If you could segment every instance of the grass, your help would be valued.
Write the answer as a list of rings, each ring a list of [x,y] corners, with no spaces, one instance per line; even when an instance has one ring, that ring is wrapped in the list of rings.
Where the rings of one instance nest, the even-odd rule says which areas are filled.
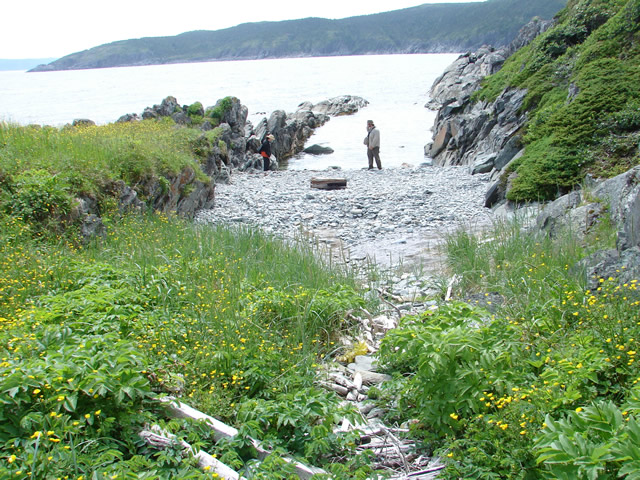
[[[145,121],[134,123],[115,123],[103,126],[83,126],[62,128],[33,126],[25,127],[9,124],[0,124],[0,179],[11,178],[32,170],[41,170],[58,177],[60,182],[73,188],[74,192],[94,196],[102,195],[106,183],[123,179],[127,184],[134,185],[149,177],[176,174],[187,166],[199,173],[198,180],[208,181],[195,160],[192,146],[199,135],[199,131],[187,129],[177,129],[171,120],[160,121]]]
[[[306,405],[327,397],[313,387],[316,364],[337,351],[337,337],[353,329],[347,314],[362,307],[374,310],[364,300],[353,272],[327,267],[305,241],[286,245],[251,229],[228,229],[194,224],[178,217],[156,214],[120,214],[106,184],[115,179],[128,181],[150,175],[169,175],[194,162],[189,152],[194,132],[164,123],[145,123],[57,130],[3,125],[0,157],[0,339],[0,449],[2,478],[212,478],[212,474],[201,470],[177,447],[161,452],[145,447],[137,434],[145,425],[156,424],[193,444],[217,454],[238,469],[248,468],[254,459],[238,438],[237,444],[218,446],[207,431],[196,424],[167,419],[158,397],[176,395],[191,405],[233,425],[246,401],[269,413],[276,423],[292,416],[312,425],[349,412],[332,399],[305,421]],[[349,460],[332,466],[334,452],[348,459],[355,445],[350,437],[335,436],[329,429],[313,431],[313,440],[298,451],[290,451],[264,426],[243,432],[280,446],[310,463],[321,460],[340,478],[349,478],[350,472],[371,469],[363,463],[351,469]],[[77,195],[89,191],[99,199],[107,234],[87,244],[79,243],[67,215]],[[255,475],[269,475],[284,469],[276,458],[257,467]],[[283,411],[269,407],[289,399],[294,391],[296,400]],[[124,155],[134,145],[135,157]],[[331,436],[331,450],[324,446]]]
[[[427,452],[447,458],[446,478],[496,478],[515,479],[560,478],[615,478],[638,474],[638,403],[640,372],[636,359],[640,332],[638,279],[621,285],[615,278],[600,278],[598,289],[587,291],[585,271],[577,267],[579,260],[596,250],[610,248],[615,242],[615,231],[605,223],[586,240],[566,231],[553,238],[527,230],[521,218],[511,222],[497,223],[492,231],[473,236],[463,230],[449,236],[445,244],[450,272],[461,279],[453,298],[468,299],[469,303],[450,302],[435,311],[403,318],[399,327],[385,337],[379,358],[396,380],[379,393],[381,404],[395,403],[388,421],[412,422],[413,434],[422,438]]]

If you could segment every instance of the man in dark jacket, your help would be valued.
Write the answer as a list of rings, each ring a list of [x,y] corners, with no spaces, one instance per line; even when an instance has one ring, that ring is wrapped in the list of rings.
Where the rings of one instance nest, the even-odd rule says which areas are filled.
[[[272,134],[268,134],[265,138],[259,150],[260,155],[263,157],[264,167],[264,171],[269,171],[270,167],[271,146],[271,142],[275,140],[275,138]]]

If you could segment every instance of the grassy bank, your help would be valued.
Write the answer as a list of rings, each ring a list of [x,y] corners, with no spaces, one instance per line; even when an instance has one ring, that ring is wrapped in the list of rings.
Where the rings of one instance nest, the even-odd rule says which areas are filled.
[[[261,438],[265,444],[322,464],[354,447],[350,438],[335,437],[329,427],[335,415],[349,415],[336,399],[312,387],[315,365],[337,348],[335,336],[351,328],[345,313],[365,305],[349,272],[329,271],[309,248],[288,246],[256,232],[198,226],[173,216],[149,214],[120,215],[104,184],[114,180],[131,181],[130,171],[149,176],[194,161],[187,155],[192,133],[165,123],[146,123],[61,130],[2,126],[0,226],[0,333],[2,349],[0,368],[0,477],[9,478],[212,478],[211,472],[202,471],[177,448],[160,452],[146,447],[137,435],[145,425],[158,424],[238,469],[249,467],[253,459],[243,443],[248,433]],[[240,411],[248,428],[234,445],[217,445],[202,427],[168,419],[157,398],[168,395],[178,396],[191,405],[233,425]],[[108,233],[87,245],[79,243],[65,216],[78,194],[87,192],[99,199]],[[256,478],[286,478],[278,454],[257,469]],[[338,464],[332,470],[348,472],[351,466]]]
[[[452,302],[433,312],[407,317],[384,340],[379,359],[395,377],[395,384],[379,392],[380,402],[396,405],[390,416],[398,422],[409,422],[415,436],[423,439],[425,449],[447,460],[445,478],[503,478],[507,479],[562,478],[637,478],[640,473],[639,426],[640,402],[640,367],[636,361],[640,331],[638,280],[621,285],[613,278],[600,278],[598,289],[587,291],[585,274],[578,261],[595,249],[610,247],[615,237],[613,230],[605,226],[585,242],[566,232],[557,239],[530,232],[525,234],[519,221],[497,226],[485,236],[473,236],[463,231],[449,237],[446,247],[451,273],[460,276],[457,298],[468,298],[468,303]]]
[[[550,200],[580,184],[586,173],[603,178],[613,177],[640,163],[638,146],[640,139],[640,3],[636,0],[570,0],[566,8],[558,15],[556,24],[508,59],[500,71],[484,80],[482,89],[474,95],[476,99],[492,101],[506,88],[527,89],[527,95],[522,109],[530,114],[524,133],[525,153],[509,170],[518,172],[508,197],[513,201]]]

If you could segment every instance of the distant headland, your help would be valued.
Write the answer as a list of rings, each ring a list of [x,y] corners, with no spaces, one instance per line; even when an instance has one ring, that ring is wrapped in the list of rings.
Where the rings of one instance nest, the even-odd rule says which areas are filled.
[[[380,54],[451,53],[467,51],[488,44],[495,46],[506,46],[517,34],[520,28],[535,17],[550,19],[567,4],[567,0],[537,0],[533,2],[518,0],[487,0],[483,2],[444,4],[428,4],[382,13],[335,20],[312,18],[275,22],[246,23],[231,28],[213,31],[191,31],[175,36],[142,38],[117,41],[65,56],[50,63],[39,65],[29,71],[35,72],[86,69],[227,60]]]

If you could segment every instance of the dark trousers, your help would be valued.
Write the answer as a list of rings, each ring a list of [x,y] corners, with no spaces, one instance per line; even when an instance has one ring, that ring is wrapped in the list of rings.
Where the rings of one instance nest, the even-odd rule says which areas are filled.
[[[264,171],[269,171],[270,167],[270,158],[268,157],[263,157]]]
[[[372,149],[367,148],[368,165],[369,169],[373,169],[373,161],[375,157],[376,164],[378,169],[381,169],[381,161],[379,153],[380,149],[379,147],[375,147]]]

